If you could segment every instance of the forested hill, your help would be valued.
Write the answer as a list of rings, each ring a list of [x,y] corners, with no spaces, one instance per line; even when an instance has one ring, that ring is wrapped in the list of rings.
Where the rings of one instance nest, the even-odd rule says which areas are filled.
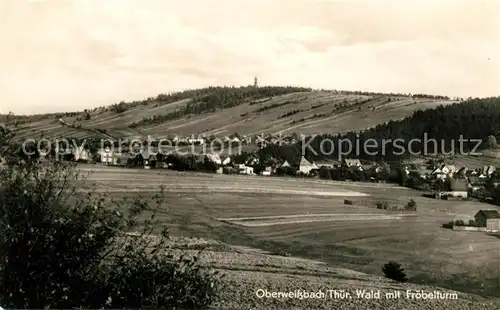
[[[149,135],[158,138],[168,136],[186,136],[204,134],[208,136],[253,135],[264,133],[271,134],[279,133],[290,134],[334,133],[361,130],[391,120],[401,119],[410,115],[417,110],[428,109],[457,102],[445,96],[417,94],[382,93],[334,90],[314,90],[305,87],[279,86],[244,86],[240,87],[210,87],[174,93],[162,94],[139,101],[123,102],[82,111],[29,116],[11,115],[0,116],[0,121],[18,124],[16,137],[20,139],[44,137],[49,139],[62,137],[79,138],[110,138],[121,139],[145,137]]]
[[[432,155],[436,153],[461,153],[460,138],[466,139],[483,140],[478,149],[498,148],[494,139],[500,139],[500,97],[482,99],[472,99],[459,103],[415,112],[410,116],[398,121],[392,121],[358,132],[351,131],[345,134],[331,135],[327,134],[319,135],[312,140],[306,139],[304,145],[308,144],[318,155],[311,151],[307,151],[307,157],[313,159],[323,158],[338,159],[342,138],[351,141],[353,148],[351,154],[342,156],[369,160],[392,159],[409,156],[409,142],[413,139],[419,139],[411,144],[412,153],[419,152],[423,155]],[[272,147],[262,151],[265,153],[273,153],[295,162],[302,149],[300,144],[290,148],[277,149]],[[466,152],[471,152],[478,143],[464,141],[461,149]],[[349,151],[348,142],[344,142],[343,153]],[[432,142],[425,143],[426,136],[428,140],[436,139],[437,145]],[[323,153],[320,146],[323,140]],[[376,141],[367,142],[368,138]],[[356,148],[357,140],[360,147]],[[407,148],[404,153],[402,147]],[[334,149],[330,149],[333,143]],[[385,139],[386,145],[382,144]],[[370,146],[365,149],[364,145]]]

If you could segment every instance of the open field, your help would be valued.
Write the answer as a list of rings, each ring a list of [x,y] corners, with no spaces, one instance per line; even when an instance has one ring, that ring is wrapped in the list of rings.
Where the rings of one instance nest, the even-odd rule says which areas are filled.
[[[243,134],[274,133],[336,133],[364,129],[382,123],[407,117],[417,110],[427,109],[449,104],[454,101],[448,101],[425,99],[413,99],[406,97],[393,97],[383,96],[341,95],[325,91],[314,91],[310,92],[296,93],[274,97],[256,104],[247,103],[234,107],[217,111],[140,127],[132,129],[128,126],[147,117],[169,113],[188,105],[189,99],[160,106],[155,101],[132,108],[120,114],[110,111],[97,111],[90,113],[91,119],[75,121],[77,117],[63,117],[65,125],[52,115],[20,126],[18,136],[22,139],[39,137],[42,132],[46,138],[69,137],[82,138],[99,135],[94,129],[105,129],[109,136],[117,138],[144,136],[186,135],[205,133],[219,136],[232,134],[236,132]],[[333,111],[335,104],[346,104],[344,109]],[[283,105],[261,111],[257,109],[278,104]],[[69,127],[76,122],[81,125],[81,129]],[[360,106],[353,106],[357,102],[365,102]]]
[[[371,275],[344,268],[335,267],[320,261],[290,257],[279,256],[270,252],[243,246],[230,246],[214,240],[201,239],[173,238],[170,245],[169,253],[175,256],[183,255],[198,255],[201,264],[220,271],[226,276],[222,279],[227,286],[222,292],[222,302],[217,305],[225,309],[244,309],[267,308],[274,306],[278,308],[325,309],[393,309],[397,310],[428,309],[497,309],[500,302],[496,299],[485,299],[478,296],[444,289],[416,284],[404,284],[396,283],[375,275]],[[309,292],[325,292],[325,298],[315,299],[282,298],[278,299],[257,298],[256,294],[259,289],[275,292],[288,292],[300,289]],[[416,300],[405,297],[408,289],[413,292],[422,291],[430,293],[436,290],[443,294],[449,294],[449,299],[443,300]],[[376,300],[358,298],[356,293],[364,290],[380,291],[382,299]],[[328,290],[344,291],[351,294],[351,298],[330,298]],[[399,291],[401,298],[386,298],[385,293],[393,293]],[[200,254],[199,249],[204,249]]]
[[[174,235],[182,235],[215,239],[229,244],[249,246],[271,251],[286,251],[295,256],[320,260],[335,266],[377,275],[381,274],[380,267],[390,259],[403,264],[409,277],[414,281],[490,296],[500,293],[500,245],[498,238],[481,233],[456,232],[441,228],[441,224],[456,219],[471,219],[480,208],[492,209],[496,207],[468,201],[440,201],[421,197],[419,192],[387,184],[377,184],[325,181],[305,179],[187,173],[164,170],[139,170],[87,165],[79,168],[84,174],[94,169],[87,177],[87,183],[77,185],[82,190],[98,189],[116,197],[147,197],[161,185],[165,186],[167,204],[161,218]],[[412,197],[418,204],[417,212],[409,214],[404,212],[380,210],[375,207],[376,202],[387,201],[390,206],[404,206]],[[352,200],[354,205],[344,205],[344,198]]]

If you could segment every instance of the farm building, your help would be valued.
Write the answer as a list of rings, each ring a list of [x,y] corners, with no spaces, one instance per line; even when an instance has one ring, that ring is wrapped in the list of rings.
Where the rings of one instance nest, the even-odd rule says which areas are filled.
[[[450,196],[454,197],[458,197],[467,198],[468,196],[469,182],[465,179],[451,179],[450,182]]]
[[[431,174],[434,178],[439,179],[445,179],[447,177],[447,173],[442,170],[442,169],[438,167],[439,168],[434,169]]]
[[[359,159],[344,159],[342,162],[342,166],[346,168],[357,167],[362,167],[361,163]]]
[[[104,149],[100,149],[98,153],[99,157],[100,155],[101,163],[109,164],[112,164],[113,162],[114,151],[108,148]]]
[[[497,167],[489,165],[491,166],[484,166],[481,170],[481,174],[480,172],[479,178],[489,178],[496,170],[496,168]]]
[[[238,164],[238,171],[240,174],[253,175],[254,175],[254,171],[253,167],[248,166],[244,164],[240,164],[239,166]]]
[[[122,154],[113,154],[112,159],[112,164],[115,165],[122,166],[126,166],[128,165],[132,162],[134,158],[128,155]]]
[[[335,168],[333,167],[338,166],[338,163],[333,161],[317,161],[316,164],[319,168]]]
[[[305,157],[302,157],[299,167],[299,172],[304,174],[308,174],[312,171],[310,170],[318,169],[318,168],[315,163],[312,163],[308,161]]]
[[[497,210],[481,210],[474,216],[475,220],[476,226],[481,227],[486,227],[487,231],[500,231],[500,215]]]
[[[75,148],[72,151],[74,156],[74,160],[77,161],[88,161],[92,158],[91,157],[90,151],[84,148],[81,146],[79,147]]]
[[[264,176],[269,176],[273,174],[273,168],[271,167],[266,167],[265,169],[261,171],[261,175]]]
[[[279,168],[291,168],[291,165],[287,162],[289,161],[286,161],[280,165]]]
[[[149,169],[156,166],[157,159],[155,154],[150,153],[149,151],[144,151],[137,155],[135,159],[138,166],[144,166],[145,169]]]
[[[203,145],[205,143],[205,139],[201,138],[197,138],[191,137],[192,138],[188,138],[187,141],[190,144],[192,144],[197,145],[195,144]]]

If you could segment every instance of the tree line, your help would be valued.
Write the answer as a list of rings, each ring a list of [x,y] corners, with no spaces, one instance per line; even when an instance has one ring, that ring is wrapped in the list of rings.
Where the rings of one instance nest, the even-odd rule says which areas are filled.
[[[299,162],[303,147],[306,152],[306,157],[312,160],[325,159],[338,159],[342,157],[363,159],[370,161],[398,161],[409,156],[408,143],[413,139],[420,139],[411,145],[412,153],[429,154],[447,153],[453,151],[457,153],[461,150],[465,152],[472,152],[477,144],[477,150],[492,148],[495,139],[500,136],[500,97],[493,98],[474,99],[432,109],[415,111],[412,115],[402,120],[388,122],[359,132],[352,131],[342,134],[326,134],[318,135],[313,138],[305,138],[294,145],[280,146],[272,145],[259,150],[264,154],[293,162]],[[349,141],[354,148],[357,142],[361,146],[355,153],[347,155],[340,154],[341,141]],[[375,145],[366,150],[362,145]],[[406,152],[402,152],[398,145],[406,148]],[[474,141],[479,139],[480,145]],[[321,152],[322,145],[325,152]],[[388,140],[392,143],[383,143]],[[376,142],[370,143],[369,139]],[[401,143],[397,143],[398,138]],[[426,138],[428,142],[424,143]],[[432,142],[434,139],[437,143]]]

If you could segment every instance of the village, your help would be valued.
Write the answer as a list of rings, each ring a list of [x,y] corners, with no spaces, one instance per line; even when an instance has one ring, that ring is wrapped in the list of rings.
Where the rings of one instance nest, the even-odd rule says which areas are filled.
[[[57,153],[56,160],[139,169],[168,169],[182,171],[192,171],[221,174],[236,174],[252,176],[313,178],[349,182],[361,182],[394,183],[420,191],[423,196],[431,199],[456,200],[474,200],[494,205],[499,205],[500,171],[495,166],[489,165],[478,168],[457,167],[448,159],[430,159],[410,162],[403,160],[397,163],[371,162],[353,158],[344,158],[340,160],[323,159],[313,160],[302,156],[294,160],[286,160],[269,155],[264,157],[260,151],[266,146],[275,144],[281,146],[296,143],[298,136],[274,137],[270,135],[265,136],[245,137],[235,135],[219,139],[221,146],[237,145],[241,148],[234,154],[225,152],[209,151],[201,147],[207,144],[208,138],[183,138],[175,137],[170,141],[175,143],[176,148],[171,147],[163,148],[156,145],[147,150],[124,148],[116,148],[116,143],[100,148],[95,145],[75,146],[60,150],[40,154],[39,162],[43,163]],[[485,231],[494,232],[500,230],[500,214],[495,210],[485,210],[478,213],[475,220],[457,220],[442,225],[446,228],[465,231]],[[242,152],[241,145],[246,147]]]
[[[359,159],[347,158],[340,160],[323,159],[314,161],[303,156],[289,161],[271,156],[263,156],[258,152],[268,145],[294,144],[298,137],[287,136],[283,137],[264,136],[244,137],[234,135],[220,140],[226,145],[237,144],[241,147],[235,154],[215,150],[209,151],[203,148],[195,150],[193,146],[202,146],[209,140],[205,138],[180,138],[176,136],[172,140],[177,147],[160,148],[154,145],[147,150],[109,147],[91,147],[87,146],[71,147],[57,152],[60,160],[126,167],[131,168],[188,170],[228,174],[236,174],[270,176],[291,176],[316,178],[343,181],[384,182],[395,183],[422,191],[427,196],[438,199],[462,199],[475,198],[485,201],[494,201],[493,191],[500,185],[500,171],[495,166],[489,165],[479,168],[457,167],[448,159],[429,159],[419,162],[401,161],[397,163],[373,162],[366,162]],[[241,145],[248,148],[242,151]],[[44,161],[44,153],[40,159]]]

